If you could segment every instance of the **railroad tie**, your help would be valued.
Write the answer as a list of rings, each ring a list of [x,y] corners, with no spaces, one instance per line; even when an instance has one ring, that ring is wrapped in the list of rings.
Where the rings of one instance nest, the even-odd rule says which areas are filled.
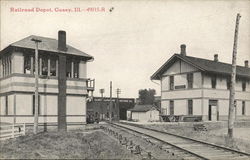
[[[136,145],[135,148],[134,148],[130,151],[134,154],[141,154],[141,149],[140,145]]]
[[[126,145],[127,146],[128,141],[126,137],[124,137],[122,143],[122,145]]]
[[[132,139],[129,143],[129,145],[127,147],[128,150],[131,150],[132,149],[134,145]]]
[[[149,156],[146,158],[150,159],[152,158],[152,156],[151,151],[150,153],[149,151],[147,155]]]
[[[119,134],[119,138],[118,138],[120,143],[122,143],[122,138],[123,138],[121,134]]]

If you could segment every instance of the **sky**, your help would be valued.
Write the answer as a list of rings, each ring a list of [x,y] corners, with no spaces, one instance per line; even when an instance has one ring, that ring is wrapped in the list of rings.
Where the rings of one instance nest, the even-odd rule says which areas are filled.
[[[239,31],[237,65],[244,65],[244,60],[250,60],[250,1],[222,1],[205,1],[165,0],[145,1],[141,0],[133,1],[118,1],[113,0],[101,1],[79,1],[75,0],[53,1],[37,1],[27,0],[19,1],[1,0],[0,49],[2,50],[10,44],[30,35],[35,35],[53,38],[57,39],[58,30],[65,30],[67,34],[67,44],[79,49],[84,52],[93,56],[95,61],[88,63],[87,73],[89,78],[94,78],[96,82],[94,96],[100,96],[99,89],[104,87],[105,91],[104,96],[109,96],[109,84],[111,80],[113,84],[113,96],[115,96],[115,89],[120,88],[121,92],[120,97],[127,98],[134,98],[138,97],[138,90],[151,88],[156,90],[157,95],[160,95],[160,88],[159,81],[151,81],[149,77],[175,53],[180,53],[180,44],[186,44],[187,48],[187,55],[192,56],[209,59],[213,59],[214,54],[218,54],[221,62],[231,63],[233,47],[236,13],[241,13]],[[30,8],[40,9],[36,12],[11,12],[11,8],[32,9]],[[80,8],[82,12],[56,12],[56,8],[61,10],[68,9]],[[104,12],[100,11],[92,12],[85,10],[92,7],[98,8],[105,8]],[[48,10],[51,8],[52,12],[41,12],[43,9]]]

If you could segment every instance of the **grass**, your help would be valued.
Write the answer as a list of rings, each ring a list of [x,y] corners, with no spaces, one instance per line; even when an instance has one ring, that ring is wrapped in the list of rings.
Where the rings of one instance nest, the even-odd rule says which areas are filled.
[[[130,152],[120,145],[115,141],[99,130],[84,132],[81,130],[74,130],[76,131],[61,132],[63,133],[55,132],[45,132],[37,134],[38,135],[31,134],[13,139],[8,140],[0,142],[0,159],[9,159],[13,158],[18,159],[67,159],[71,158],[76,159],[137,159]]]

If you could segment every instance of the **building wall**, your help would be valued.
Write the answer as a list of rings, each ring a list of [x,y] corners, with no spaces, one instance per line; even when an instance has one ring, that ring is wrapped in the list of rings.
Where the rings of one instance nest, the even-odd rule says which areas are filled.
[[[131,111],[128,110],[127,113],[127,120],[132,120],[132,116]]]
[[[53,116],[57,115],[58,111],[58,106],[57,108],[58,102],[57,104],[58,100],[58,96],[56,95],[41,95],[40,98],[40,111],[41,115],[48,115]]]
[[[195,98],[201,98],[202,94],[202,89],[191,89],[187,90],[180,90],[166,91],[162,91],[162,101],[166,100],[177,99],[186,99],[190,98],[194,99]]]
[[[24,71],[24,58],[23,53],[19,52],[13,52],[12,55],[12,68],[11,66],[12,70],[12,73],[23,73]]]
[[[35,79],[33,76],[29,76],[22,74],[14,74],[14,75],[7,78],[0,79],[0,86],[1,84],[0,94],[2,93],[14,91],[25,92],[34,92],[34,87]],[[80,80],[68,79],[66,83],[67,87],[66,93],[69,94],[87,95],[87,93],[86,80]],[[58,93],[58,82],[57,78],[39,78],[39,92],[48,93]]]
[[[5,122],[29,123],[33,123],[34,120],[33,115],[33,105],[34,83],[35,80],[33,76],[29,75],[21,74],[13,74],[0,80],[0,121]],[[67,115],[67,123],[86,123],[86,97],[87,93],[86,82],[84,79],[75,80],[77,79],[67,79]],[[44,78],[40,77],[39,80],[40,109],[39,123],[57,123],[57,109],[58,80],[52,77],[50,78]],[[6,111],[6,95],[8,99],[8,115],[5,115]]]
[[[169,90],[169,76],[165,76],[161,78],[161,89],[162,91],[167,90]]]
[[[93,100],[87,103],[87,112],[88,110],[87,116],[92,115],[97,113],[100,116],[100,120],[109,118],[106,116],[108,116],[107,112],[109,112],[110,98],[106,97],[103,98],[103,99],[100,97],[94,97]],[[118,113],[121,120],[126,120],[127,118],[127,110],[133,108],[135,104],[134,99],[132,98],[119,98],[119,104],[117,107],[117,98],[112,98],[112,108],[111,112],[113,112],[114,118],[114,119],[118,118]]]
[[[135,120],[141,122],[147,122],[149,120],[149,116],[145,113],[147,112],[132,112],[132,120]]]
[[[202,88],[202,73],[200,72],[194,72],[193,75],[193,88]]]
[[[66,106],[67,112],[66,110],[67,116],[67,122],[80,122],[85,123],[86,121],[86,97],[76,96],[67,96],[67,102]]]
[[[6,104],[5,102],[7,101],[5,101],[6,97],[4,96],[0,96],[0,115],[5,115],[6,111],[6,106],[5,108]]]
[[[203,115],[203,108],[204,106],[202,104],[202,99],[193,99],[193,115]],[[188,101],[186,101],[187,105],[186,103],[186,108],[188,108]],[[187,114],[189,113],[187,112],[186,112]]]
[[[33,94],[22,94],[8,95],[8,115],[5,115],[5,96],[1,96],[0,98],[1,110],[0,121],[3,122],[7,122],[11,123],[14,122],[14,118],[17,123],[33,123],[34,121],[33,108]],[[66,112],[67,119],[67,123],[85,123],[86,121],[86,98],[81,96],[67,96],[67,114]],[[57,121],[57,108],[58,110],[57,101],[57,95],[39,95],[40,96],[39,111],[39,123],[56,123]],[[15,116],[14,111],[15,109],[16,114]]]
[[[229,91],[227,88],[227,79],[228,77],[220,75],[216,75],[216,89],[213,89],[211,83],[211,74],[205,74],[198,71],[198,70],[182,61],[179,60],[170,67],[163,75],[161,79],[161,108],[162,114],[170,114],[169,109],[169,101],[172,100],[174,101],[175,115],[188,115],[187,109],[188,105],[187,102],[188,98],[193,100],[193,115],[203,115],[203,120],[208,120],[208,112],[209,100],[217,100],[218,102],[217,110],[219,114],[219,120],[227,119],[229,103]],[[242,91],[242,79],[238,79],[236,83],[236,89],[235,98],[237,102],[237,119],[245,119],[250,118],[250,83],[249,79],[246,83],[246,91]],[[187,85],[187,72],[193,72],[193,88],[191,89],[184,88],[171,90],[169,88],[169,76],[172,75],[174,76],[174,85]],[[245,101],[246,105],[246,114],[244,117],[242,114],[242,101]]]
[[[177,74],[191,72],[197,71],[199,70],[194,67],[190,65],[183,61],[179,60],[177,60],[172,66],[168,68],[168,69],[163,75],[163,76],[168,75]]]
[[[29,94],[16,94],[16,115],[27,115],[29,116],[33,115],[33,95]]]
[[[152,121],[159,121],[159,111],[154,109],[155,110],[148,110],[150,111],[146,112],[148,118],[149,116],[149,119],[147,120]]]
[[[131,113],[127,112],[128,114],[132,114],[132,120],[138,121],[141,122],[155,121],[159,121],[159,111],[154,109],[152,110],[150,110],[146,112],[138,112],[134,111]]]

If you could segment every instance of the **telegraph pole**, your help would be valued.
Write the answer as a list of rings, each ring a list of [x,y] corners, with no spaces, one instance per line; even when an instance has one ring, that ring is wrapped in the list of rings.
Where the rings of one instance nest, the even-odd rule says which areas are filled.
[[[118,116],[117,119],[118,117],[118,122],[120,120],[120,116],[119,113],[120,114],[119,101],[119,94],[121,94],[121,89],[117,88],[116,90],[117,96],[117,105],[118,113],[117,112]]]
[[[104,89],[100,89],[101,97],[102,98],[101,105],[101,120],[103,120],[103,95],[105,91]]]
[[[109,120],[111,123],[112,120],[112,116],[111,115],[112,111],[111,113],[112,105],[112,81],[110,81],[110,99],[109,112]]]
[[[230,93],[229,102],[229,106],[228,123],[228,134],[229,138],[233,138],[233,133],[234,119],[234,115],[235,97],[235,89],[236,71],[236,63],[237,49],[238,31],[240,17],[241,17],[239,13],[238,13],[236,18],[236,22],[234,38],[232,61],[232,65],[231,82]]]
[[[37,134],[38,130],[38,108],[39,110],[38,105],[39,105],[38,102],[38,43],[42,42],[42,41],[38,39],[32,38],[31,40],[35,42],[36,47],[35,52],[35,107],[34,122],[34,134]],[[33,72],[32,70],[31,72]]]

